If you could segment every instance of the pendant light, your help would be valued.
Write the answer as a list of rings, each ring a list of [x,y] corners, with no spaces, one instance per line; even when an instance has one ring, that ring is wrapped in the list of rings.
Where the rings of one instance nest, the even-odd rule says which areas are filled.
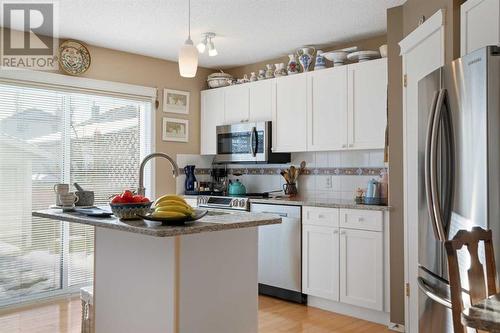
[[[182,77],[191,78],[195,77],[196,75],[198,63],[198,51],[190,37],[190,0],[188,0],[188,37],[184,44],[179,51],[178,61],[180,74]]]

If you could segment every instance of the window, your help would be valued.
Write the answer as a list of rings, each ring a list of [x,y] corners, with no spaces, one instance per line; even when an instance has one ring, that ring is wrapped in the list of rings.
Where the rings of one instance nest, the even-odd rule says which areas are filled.
[[[113,95],[106,95],[80,91],[21,85],[0,82],[0,298],[0,306],[77,290],[82,286],[91,284],[93,275],[93,227],[32,217],[32,210],[45,209],[56,202],[53,187],[56,183],[79,183],[83,188],[95,191],[96,204],[106,204],[110,196],[127,188],[137,188],[139,163],[142,157],[150,152],[150,122],[152,107],[151,99]]]

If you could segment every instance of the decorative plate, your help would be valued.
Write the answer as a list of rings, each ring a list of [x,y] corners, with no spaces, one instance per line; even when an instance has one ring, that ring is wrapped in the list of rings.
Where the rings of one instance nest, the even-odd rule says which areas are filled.
[[[61,67],[63,71],[71,75],[80,75],[87,71],[90,66],[91,62],[91,57],[89,52],[87,48],[81,43],[77,41],[71,40],[66,40],[60,45],[59,50],[59,55],[58,60]]]
[[[356,61],[361,62],[370,60],[380,58],[380,53],[377,51],[357,51],[359,52],[354,52],[347,55],[347,58],[352,61]]]
[[[190,222],[193,222],[200,219],[205,216],[208,212],[207,210],[203,210],[195,209],[195,213],[194,216],[190,216],[181,218],[167,218],[155,217],[150,214],[152,213],[144,214],[145,215],[138,214],[136,215],[146,220],[161,222],[162,222],[163,225],[183,225]]]

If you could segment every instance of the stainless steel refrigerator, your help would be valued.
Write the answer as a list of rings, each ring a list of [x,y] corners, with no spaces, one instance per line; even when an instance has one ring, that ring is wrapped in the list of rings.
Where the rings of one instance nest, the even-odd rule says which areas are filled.
[[[418,123],[419,217],[418,252],[419,264],[419,332],[432,333],[453,332],[449,295],[447,263],[443,242],[454,237],[459,229],[470,229],[475,226],[492,229],[498,269],[500,266],[500,187],[500,47],[490,46],[471,53],[457,60],[448,68],[441,68],[422,79],[418,84],[419,118]],[[460,268],[465,271],[469,261],[469,255],[463,250],[459,255]],[[468,289],[468,282],[465,278],[466,274],[461,274],[463,287]]]

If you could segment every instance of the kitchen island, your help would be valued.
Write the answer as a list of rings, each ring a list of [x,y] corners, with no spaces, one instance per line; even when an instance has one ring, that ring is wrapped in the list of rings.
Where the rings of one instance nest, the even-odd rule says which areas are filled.
[[[158,333],[197,333],[201,332],[234,333],[256,333],[258,309],[257,252],[258,226],[281,223],[281,217],[270,214],[242,213],[209,215],[187,226],[163,226],[159,223],[140,220],[123,221],[116,218],[95,218],[76,213],[64,213],[59,210],[51,209],[33,212],[33,216],[95,226],[94,305],[95,333],[135,333],[139,332]]]

